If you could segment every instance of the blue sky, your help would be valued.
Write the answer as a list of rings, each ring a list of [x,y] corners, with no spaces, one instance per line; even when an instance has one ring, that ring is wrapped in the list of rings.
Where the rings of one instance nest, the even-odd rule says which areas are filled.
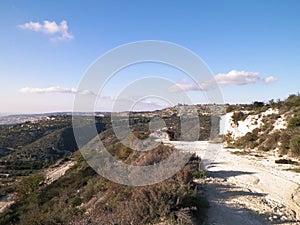
[[[284,98],[299,91],[300,51],[300,2],[296,0],[279,1],[275,0],[258,1],[254,0],[200,1],[102,1],[45,1],[41,4],[37,1],[0,1],[1,36],[0,47],[0,98],[1,112],[10,113],[31,113],[55,111],[72,111],[75,94],[79,92],[77,88],[88,67],[99,57],[111,49],[130,42],[145,40],[161,40],[175,43],[189,49],[198,55],[209,67],[219,84],[225,103],[252,102],[256,100],[266,101],[270,99]],[[194,87],[185,74],[176,72],[169,68],[146,64],[121,72],[106,87],[106,101],[113,101],[116,94],[129,83],[146,75],[162,76],[172,80],[197,103],[197,96],[203,96],[202,91]],[[110,108],[100,101],[103,110]]]

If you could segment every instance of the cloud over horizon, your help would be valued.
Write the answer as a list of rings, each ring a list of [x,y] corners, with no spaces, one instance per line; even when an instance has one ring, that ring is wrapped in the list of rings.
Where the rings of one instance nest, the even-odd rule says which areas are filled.
[[[64,20],[59,23],[61,24],[58,24],[54,21],[43,20],[43,24],[42,24],[38,22],[33,22],[31,21],[27,23],[19,25],[20,28],[26,30],[31,30],[36,32],[40,32],[45,34],[54,36],[55,37],[51,37],[50,40],[55,42],[57,41],[70,40],[74,38],[75,37],[71,34],[69,32],[68,26],[66,21]]]
[[[214,81],[216,82],[210,81],[203,82],[197,85],[195,83],[191,83],[186,80],[182,80],[178,83],[170,87],[169,90],[170,92],[187,91],[192,91],[207,90],[213,87],[215,82],[220,86],[238,86],[250,84],[261,83],[269,84],[277,81],[277,78],[273,77],[274,76],[265,77],[265,78],[261,76],[258,72],[254,72],[242,71],[232,70],[227,73],[219,73],[214,76]]]
[[[203,83],[199,84],[199,86],[194,83],[190,83],[188,80],[184,79],[183,78],[180,82],[172,86],[167,90],[170,92],[187,91],[192,91],[205,90],[209,89],[210,85],[211,82]]]
[[[49,93],[64,94],[74,94],[91,95],[95,95],[92,91],[86,90],[78,90],[74,88],[65,88],[57,86],[52,86],[54,87],[42,88],[26,87],[19,89],[20,94],[21,93],[30,94],[45,94]]]
[[[260,74],[257,72],[240,71],[234,70],[232,70],[227,73],[220,73],[214,76],[215,79],[218,84],[221,85],[225,86],[230,85],[245,85],[249,84],[262,82],[265,83],[272,83],[276,81],[277,80],[275,77],[271,76],[264,78],[262,78]]]

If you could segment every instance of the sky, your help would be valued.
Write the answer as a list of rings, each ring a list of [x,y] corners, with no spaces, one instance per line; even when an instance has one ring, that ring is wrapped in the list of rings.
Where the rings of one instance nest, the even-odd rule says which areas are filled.
[[[165,96],[143,96],[146,87],[151,85],[152,89],[166,87],[165,93],[173,93],[177,96],[187,95],[188,101],[180,99],[177,103],[213,103],[205,97],[210,88],[215,88],[205,82],[192,80],[190,75],[173,66],[160,63],[148,62],[134,64],[116,71],[97,93],[90,88],[80,89],[82,81],[95,61],[111,50],[129,43],[147,40],[155,40],[175,44],[189,50],[199,57],[210,71],[212,79],[217,83],[224,103],[250,103],[254,101],[267,101],[271,99],[282,99],[299,92],[300,75],[300,1],[294,0],[281,1],[277,0],[229,0],[223,1],[211,0],[203,1],[199,0],[181,1],[176,0],[126,1],[117,0],[81,1],[44,1],[40,3],[36,1],[4,1],[0,2],[1,35],[0,40],[0,113],[41,113],[73,110],[76,96],[98,100],[93,104],[96,110],[110,111],[114,104],[124,103],[133,107],[137,110],[159,108],[176,103]],[[125,96],[117,97],[125,90],[129,90],[135,86],[140,86],[137,92],[127,100]],[[140,80],[148,81],[151,76],[151,82],[132,85]]]

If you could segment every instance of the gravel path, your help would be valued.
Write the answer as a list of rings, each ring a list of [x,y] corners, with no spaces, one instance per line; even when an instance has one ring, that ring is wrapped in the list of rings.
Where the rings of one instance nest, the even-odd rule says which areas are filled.
[[[208,219],[206,224],[211,225],[249,225],[288,224],[293,225],[300,224],[300,193],[299,189],[300,181],[300,174],[283,170],[290,165],[281,165],[275,164],[275,159],[272,155],[259,157],[232,154],[232,152],[239,151],[230,149],[220,148],[218,152],[214,157],[214,161],[207,166],[207,176],[204,187],[204,192],[210,204],[208,212]],[[178,142],[173,144],[179,149],[195,152],[201,157],[207,154],[205,150],[205,145],[211,145],[206,142],[200,142],[188,143]]]

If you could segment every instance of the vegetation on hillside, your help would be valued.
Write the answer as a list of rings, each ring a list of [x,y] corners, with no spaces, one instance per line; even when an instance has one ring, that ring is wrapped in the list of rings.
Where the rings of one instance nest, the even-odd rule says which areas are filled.
[[[0,140],[3,153],[0,157],[0,170],[1,178],[0,195],[4,196],[10,193],[15,193],[16,202],[0,215],[0,224],[20,224],[24,225],[47,224],[146,224],[154,223],[164,220],[172,224],[195,224],[202,221],[207,203],[199,193],[196,186],[193,182],[194,177],[200,177],[198,171],[200,159],[192,155],[190,162],[179,172],[167,180],[154,185],[139,187],[130,187],[114,183],[98,175],[83,159],[77,148],[73,133],[71,116],[56,116],[51,119],[31,122],[12,126],[4,126],[0,131]],[[137,165],[151,165],[168,157],[175,150],[161,144],[156,148],[150,151],[139,152],[122,145],[114,135],[109,115],[102,117],[88,117],[89,122],[95,123],[99,136],[104,144],[115,158],[128,164]],[[60,160],[70,158],[77,163],[61,177],[49,185],[45,179],[43,171]],[[130,118],[130,127],[134,135],[142,140],[150,136],[149,123],[151,118],[134,114]],[[174,132],[174,139],[180,139],[180,117],[174,115],[170,117],[164,117],[167,127],[171,127]],[[211,116],[199,116],[201,125],[200,134],[200,140],[209,139]],[[87,125],[83,123],[78,126],[83,128]],[[191,128],[198,125],[192,122]]]
[[[37,174],[22,179],[17,188],[19,200],[14,204],[4,213],[0,215],[0,224],[20,224],[24,225],[45,224],[112,224],[145,224],[158,222],[162,220],[167,220],[173,224],[196,224],[196,221],[201,221],[204,217],[204,211],[208,204],[198,192],[196,186],[193,182],[193,175],[198,170],[199,164],[199,158],[195,157],[191,157],[191,161],[180,171],[175,175],[167,180],[157,184],[141,187],[132,187],[114,183],[96,174],[94,170],[90,168],[82,158],[82,156],[77,151],[72,158],[77,162],[67,173],[58,180],[49,185],[43,184],[43,177]],[[155,150],[144,152],[142,158],[147,160],[142,162],[148,164],[152,159],[161,160],[172,151],[172,148],[160,145]],[[123,153],[122,146],[116,143],[111,149],[118,158],[124,161],[135,158],[138,162],[139,157],[133,157],[134,152]]]
[[[227,111],[234,111],[233,118],[236,125],[239,121],[243,120],[249,115],[258,114],[265,111],[270,108],[276,109],[280,112],[276,114],[267,115],[262,119],[263,125],[246,134],[245,136],[233,140],[230,135],[226,135],[225,138],[229,146],[240,148],[249,148],[253,149],[257,148],[258,150],[265,151],[273,150],[278,148],[280,155],[289,154],[296,156],[300,156],[300,95],[290,95],[286,100],[274,102],[272,99],[268,104],[258,105],[258,103],[246,106],[244,105],[228,106]],[[283,119],[286,121],[287,125],[286,129],[274,130],[274,125],[277,119]],[[244,110],[248,110],[248,114],[245,115]]]

